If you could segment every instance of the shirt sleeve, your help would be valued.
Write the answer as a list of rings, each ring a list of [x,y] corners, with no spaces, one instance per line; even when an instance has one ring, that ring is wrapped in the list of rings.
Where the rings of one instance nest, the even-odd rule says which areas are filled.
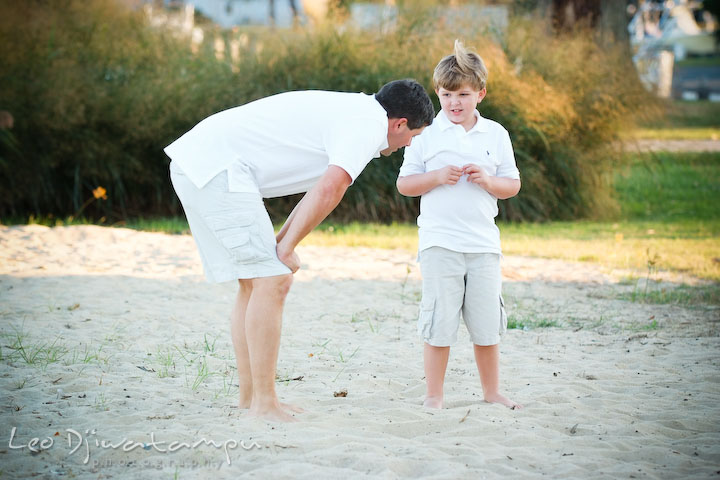
[[[379,155],[379,150],[385,148],[387,140],[387,126],[376,119],[359,118],[341,120],[325,132],[323,140],[329,160],[329,165],[335,165],[346,171],[354,182],[370,161]]]
[[[505,129],[504,128],[499,136],[498,152],[499,156],[499,164],[496,171],[496,176],[516,179],[520,179],[519,171],[517,168],[513,149],[509,134]]]
[[[398,177],[402,177],[416,174],[425,173],[426,169],[424,159],[424,146],[423,135],[421,134],[413,139],[410,146],[406,147],[404,151],[403,163],[400,169]]]

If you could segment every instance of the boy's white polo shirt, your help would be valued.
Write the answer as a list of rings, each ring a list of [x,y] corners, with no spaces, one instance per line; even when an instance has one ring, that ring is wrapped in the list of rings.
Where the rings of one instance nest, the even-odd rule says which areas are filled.
[[[417,221],[419,229],[419,252],[434,245],[463,253],[501,253],[499,231],[494,220],[498,213],[497,199],[479,186],[468,181],[467,175],[463,175],[455,185],[441,185],[421,196],[420,213]],[[520,179],[508,132],[499,123],[484,118],[475,110],[477,122],[467,133],[463,126],[452,123],[442,111],[436,117],[435,121],[413,140],[411,146],[405,149],[404,161],[399,173],[400,177],[434,171],[449,165],[462,166],[472,163],[480,166],[493,176]]]
[[[260,193],[265,199],[308,191],[326,171],[329,165],[336,165],[344,169],[354,181],[371,159],[380,156],[380,151],[387,148],[388,119],[386,111],[371,94],[320,91],[299,91],[279,94],[211,115],[166,148],[165,152],[197,187],[201,188],[222,171],[228,170],[230,190],[236,192]]]

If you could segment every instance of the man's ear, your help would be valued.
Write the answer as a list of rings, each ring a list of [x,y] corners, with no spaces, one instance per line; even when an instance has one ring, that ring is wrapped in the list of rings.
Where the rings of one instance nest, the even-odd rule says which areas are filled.
[[[406,118],[393,118],[389,119],[389,126],[391,131],[396,131],[400,130],[403,126],[406,126],[408,122]]]

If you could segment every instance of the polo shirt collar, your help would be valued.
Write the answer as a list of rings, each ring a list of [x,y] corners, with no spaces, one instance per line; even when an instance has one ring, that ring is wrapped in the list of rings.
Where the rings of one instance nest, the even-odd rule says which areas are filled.
[[[477,110],[474,110],[474,115],[477,120],[474,126],[470,130],[466,132],[468,134],[476,132],[482,133],[490,131],[489,130],[488,120],[481,116]],[[444,111],[441,110],[436,117],[436,121],[440,129],[444,131],[455,126],[459,126],[464,129],[463,127],[450,121],[447,117]]]
[[[387,135],[386,135],[383,141],[383,142],[378,148],[373,157],[373,158],[377,158],[381,157],[382,153],[381,152],[389,147],[389,145],[387,139]]]
[[[378,148],[373,157],[373,158],[377,158],[381,156],[381,152],[389,147],[389,144],[387,140],[387,133],[384,138],[383,142]],[[387,116],[387,113],[384,108],[379,102],[374,94],[372,94],[373,99],[375,99],[377,105],[382,112],[384,116],[386,123],[385,122],[386,132],[387,130],[389,119]]]

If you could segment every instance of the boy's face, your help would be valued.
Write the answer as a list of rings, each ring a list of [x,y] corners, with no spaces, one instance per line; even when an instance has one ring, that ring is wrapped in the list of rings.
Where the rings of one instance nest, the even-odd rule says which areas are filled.
[[[478,91],[469,86],[462,86],[459,90],[453,91],[441,87],[436,90],[440,103],[442,109],[451,122],[462,125],[467,130],[471,128],[476,123],[475,112],[477,106],[482,100],[486,94],[486,88]]]
[[[382,155],[387,156],[398,150],[400,148],[405,147],[410,145],[413,137],[420,134],[425,127],[423,127],[416,129],[409,129],[407,125],[407,120],[403,118],[399,119],[393,119],[389,119],[388,126],[388,136],[387,134],[388,147],[380,152]]]

